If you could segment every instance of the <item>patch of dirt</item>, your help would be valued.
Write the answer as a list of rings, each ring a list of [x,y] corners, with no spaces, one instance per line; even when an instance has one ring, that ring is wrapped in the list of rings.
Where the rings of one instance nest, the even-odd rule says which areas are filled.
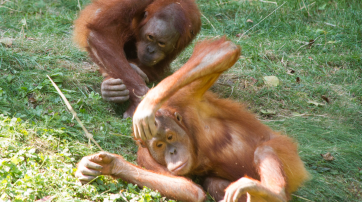
[[[58,63],[60,68],[65,68],[69,69],[73,71],[80,72],[84,73],[95,72],[99,70],[99,68],[95,63],[91,62],[74,63],[67,60],[58,60],[57,63]]]
[[[274,62],[278,62],[281,60],[276,56],[278,55],[275,55],[272,51],[268,50],[265,52],[265,57],[269,60]]]
[[[362,199],[362,193],[361,184],[356,182],[352,182],[347,185],[349,185],[347,189],[348,189],[351,194],[352,195],[356,197],[357,198]]]

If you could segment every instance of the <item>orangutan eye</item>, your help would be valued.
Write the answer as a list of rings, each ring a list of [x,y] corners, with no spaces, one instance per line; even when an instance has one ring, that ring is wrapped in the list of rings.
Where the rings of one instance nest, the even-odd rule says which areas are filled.
[[[174,113],[174,114],[177,120],[180,122],[182,121],[182,116],[177,112]]]
[[[147,40],[152,41],[154,40],[154,37],[152,35],[148,35],[146,36]]]
[[[167,138],[168,140],[172,140],[173,136],[171,135],[170,134]]]
[[[158,143],[157,142],[156,147],[160,148],[164,145],[162,143]]]
[[[158,45],[161,47],[165,47],[167,45],[163,42],[159,42]]]

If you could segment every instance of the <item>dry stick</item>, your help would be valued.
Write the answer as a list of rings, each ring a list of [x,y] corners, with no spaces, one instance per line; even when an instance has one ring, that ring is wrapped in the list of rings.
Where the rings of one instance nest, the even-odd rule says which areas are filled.
[[[213,28],[216,33],[217,30],[216,29],[206,16],[201,13],[201,14],[208,22]]]
[[[315,202],[313,201],[308,199],[294,194],[291,194],[294,196],[298,198],[302,199],[306,201]]]
[[[264,18],[258,23],[243,33],[239,38],[237,42],[241,41],[240,40],[245,34],[258,25],[262,22],[272,14],[286,3],[285,1],[283,4],[278,7],[268,15]]]
[[[306,6],[309,7],[315,4],[315,2],[312,3]],[[305,7],[304,6],[299,9],[297,10],[299,11],[304,9]]]
[[[299,51],[302,47],[309,45],[311,43],[306,43],[306,44],[299,47],[295,52]],[[315,42],[318,38],[322,36],[321,34],[320,36],[318,36],[315,40],[314,38],[313,43],[315,43]]]
[[[6,3],[7,2],[11,2],[8,0],[1,0],[0,5],[2,5]]]
[[[81,8],[80,1],[78,0],[78,5],[80,12],[81,10]]]
[[[22,12],[22,11],[17,10],[4,6],[0,6],[0,8],[4,8],[8,9],[12,11],[18,12]]]
[[[0,8],[4,8],[8,9],[12,11],[20,12],[22,11],[17,10],[4,6],[0,6]],[[2,1],[4,0],[1,0],[0,5],[3,5],[7,2],[12,2],[8,0]]]
[[[89,133],[80,120],[77,115],[77,114],[72,107],[67,99],[54,82],[49,76],[48,74],[47,76],[59,94],[65,103],[67,107],[73,115],[85,133],[85,136],[89,139],[102,151],[104,150],[99,146],[99,145],[94,139],[92,134]]]
[[[307,7],[306,6],[304,0],[302,0],[303,4],[307,11],[309,17],[310,16],[311,16],[309,12],[309,8]]]
[[[277,2],[267,1],[263,0],[259,0],[260,2],[265,3],[269,3],[277,5]]]
[[[239,0],[230,0],[232,1],[223,2],[218,4],[221,5],[226,4],[232,2],[237,2]]]

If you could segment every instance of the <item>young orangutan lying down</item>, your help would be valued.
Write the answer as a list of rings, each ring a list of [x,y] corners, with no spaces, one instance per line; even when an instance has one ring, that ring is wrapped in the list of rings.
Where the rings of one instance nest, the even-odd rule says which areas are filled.
[[[207,91],[224,71],[231,67],[238,60],[241,48],[223,38],[214,41],[208,40],[202,42],[197,45],[192,56],[184,66],[148,92],[138,107],[133,118],[133,126],[135,138],[141,142],[138,153],[138,164],[144,168],[131,164],[118,155],[104,152],[84,157],[78,165],[76,175],[84,184],[99,175],[108,175],[136,184],[141,187],[146,186],[154,190],[158,190],[164,196],[182,201],[205,201],[205,190],[217,201],[222,200],[227,202],[236,201],[265,201],[269,202],[289,200],[292,193],[308,178],[308,174],[297,152],[297,146],[292,139],[273,131],[259,121],[240,104],[228,99],[220,99],[214,94]],[[203,188],[186,178],[190,176],[203,176]]]

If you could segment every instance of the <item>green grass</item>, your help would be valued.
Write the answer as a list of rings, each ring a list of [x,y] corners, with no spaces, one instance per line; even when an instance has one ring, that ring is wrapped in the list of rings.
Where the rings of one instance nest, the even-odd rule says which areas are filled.
[[[197,0],[202,14],[202,30],[196,40],[224,35],[242,47],[242,56],[235,66],[221,77],[212,90],[221,96],[244,102],[266,124],[295,138],[299,143],[300,155],[313,178],[294,194],[292,201],[362,201],[362,3],[358,0],[286,0],[284,5],[254,28],[250,29],[285,1],[276,0],[277,4],[254,1]],[[55,201],[83,200],[96,201],[110,200],[165,201],[158,193],[145,188],[141,190],[133,185],[99,176],[91,185],[80,186],[74,176],[76,164],[83,156],[98,152],[97,148],[88,143],[81,130],[46,77],[50,74],[66,95],[86,127],[105,150],[123,155],[129,162],[135,162],[137,148],[131,137],[131,120],[121,119],[123,109],[102,101],[99,92],[101,77],[86,53],[80,51],[72,42],[72,23],[79,11],[78,1],[62,0],[12,0],[0,2],[0,39],[13,38],[12,46],[0,45],[0,201],[31,201],[49,196]],[[192,52],[194,43],[173,62],[174,70],[184,64]],[[263,76],[277,76],[281,82],[278,87],[267,87],[263,81]],[[333,161],[325,161],[321,155],[329,152],[335,157]],[[80,0],[81,8],[90,1]],[[317,39],[313,44],[308,45],[309,41]],[[324,105],[309,104],[310,101]],[[329,104],[321,97],[328,98]]]

